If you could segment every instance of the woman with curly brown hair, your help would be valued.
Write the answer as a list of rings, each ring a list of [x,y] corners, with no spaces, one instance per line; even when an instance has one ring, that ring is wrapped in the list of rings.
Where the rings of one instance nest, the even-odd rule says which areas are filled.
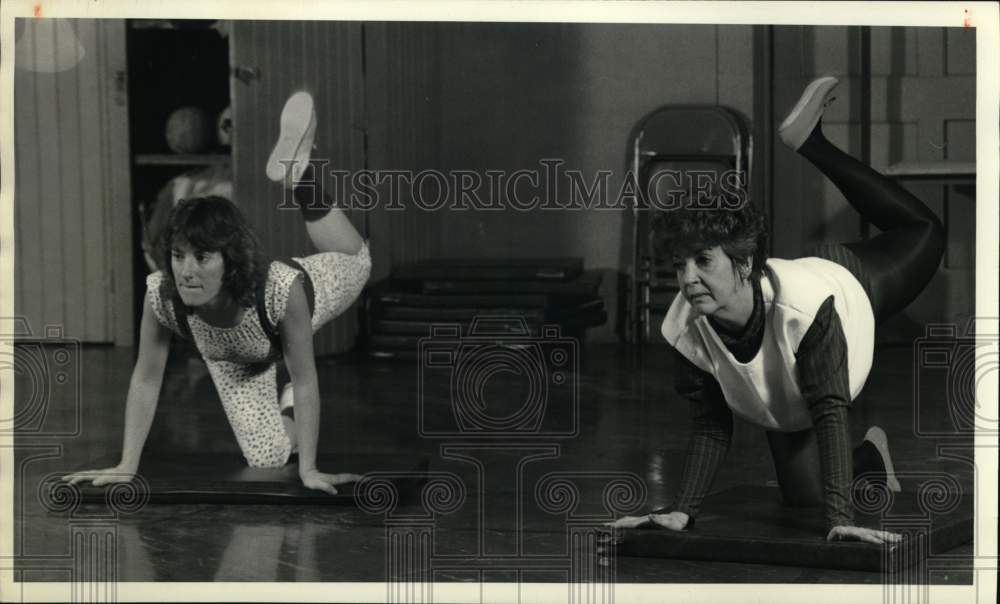
[[[140,455],[155,414],[172,332],[192,341],[203,357],[218,392],[236,439],[250,467],[282,466],[297,451],[299,476],[306,487],[336,494],[336,485],[357,480],[356,474],[325,474],[316,467],[319,420],[319,395],[312,341],[313,333],[353,304],[368,278],[371,265],[368,248],[345,214],[318,190],[322,178],[315,178],[309,163],[315,129],[313,99],[307,92],[292,94],[281,113],[281,135],[268,163],[267,175],[291,190],[304,214],[308,235],[319,252],[307,257],[268,262],[262,257],[258,240],[238,207],[220,196],[185,199],[174,208],[161,248],[163,269],[148,276],[138,355],[127,397],[123,451],[120,463],[112,468],[75,473],[63,478],[72,483],[91,480],[94,486],[131,480],[138,469]],[[277,387],[277,361],[283,357],[290,379],[279,398]]]
[[[889,489],[899,490],[883,429],[870,428],[861,446],[851,451],[847,414],[853,400],[860,394],[872,365],[875,326],[910,303],[923,290],[939,266],[944,247],[943,227],[931,210],[895,182],[837,149],[822,134],[821,117],[838,81],[827,76],[811,83],[778,131],[783,142],[809,160],[842,191],[850,205],[882,232],[867,241],[819,246],[812,256],[791,260],[765,258],[767,228],[763,217],[751,202],[738,209],[694,209],[665,212],[656,218],[656,235],[661,249],[672,257],[681,291],[670,307],[661,331],[677,353],[676,389],[691,403],[694,427],[679,491],[672,505],[645,516],[621,518],[611,525],[629,528],[649,523],[678,531],[691,527],[731,440],[734,413],[766,429],[782,497],[788,505],[825,505],[828,540],[849,539],[880,543],[899,540],[898,534],[855,526],[850,491],[854,477],[880,475]]]

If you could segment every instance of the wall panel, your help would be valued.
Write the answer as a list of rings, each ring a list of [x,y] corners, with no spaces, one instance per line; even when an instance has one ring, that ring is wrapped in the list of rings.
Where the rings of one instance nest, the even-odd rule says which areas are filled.
[[[439,168],[441,120],[438,53],[440,32],[444,25],[420,23],[369,23],[365,27],[367,67],[366,93],[368,145],[368,168],[375,170],[404,170],[414,174],[422,170]],[[394,265],[438,256],[441,246],[441,213],[424,211],[416,206],[409,190],[403,187],[396,196],[387,184],[379,188],[379,205],[369,213],[370,236],[378,251],[374,260],[373,279],[385,278]]]
[[[124,21],[55,20],[44,23],[24,22],[16,52],[21,53],[14,78],[15,146],[15,313],[27,318],[36,336],[42,336],[46,325],[61,325],[66,335],[86,342],[132,344],[131,212],[128,197],[128,154],[125,98],[118,88],[125,63]],[[75,66],[56,72],[35,71],[33,58],[50,54],[52,47],[74,46],[78,41],[85,54]]]

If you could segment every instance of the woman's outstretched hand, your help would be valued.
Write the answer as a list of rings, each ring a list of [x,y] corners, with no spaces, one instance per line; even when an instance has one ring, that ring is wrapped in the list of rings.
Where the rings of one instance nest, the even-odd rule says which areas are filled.
[[[135,470],[120,466],[102,469],[77,472],[62,477],[62,480],[72,485],[82,482],[90,481],[95,486],[102,486],[115,483],[126,483],[131,481],[135,475]]]
[[[826,537],[827,541],[862,541],[877,544],[891,543],[900,541],[902,537],[900,534],[874,529],[852,526],[837,526],[832,528]]]
[[[330,494],[337,494],[336,485],[356,482],[361,479],[361,475],[350,473],[327,474],[316,470],[307,470],[300,473],[300,477],[305,487],[316,490],[320,490]]]
[[[638,527],[651,522],[649,515],[642,516],[625,516],[614,521],[605,523],[605,526],[620,529],[629,529]]]
[[[649,514],[642,516],[625,516],[614,521],[606,523],[605,526],[622,529],[637,528],[644,525],[651,524],[671,530],[680,531],[685,529],[689,520],[689,516],[682,512],[675,511],[664,514]]]

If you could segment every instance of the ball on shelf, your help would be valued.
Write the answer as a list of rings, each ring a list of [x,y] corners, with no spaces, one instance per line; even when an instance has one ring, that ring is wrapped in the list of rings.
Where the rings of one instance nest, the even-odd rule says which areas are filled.
[[[204,152],[213,140],[213,122],[206,112],[196,107],[183,107],[176,110],[169,116],[166,126],[166,139],[168,147],[174,152],[180,154]]]

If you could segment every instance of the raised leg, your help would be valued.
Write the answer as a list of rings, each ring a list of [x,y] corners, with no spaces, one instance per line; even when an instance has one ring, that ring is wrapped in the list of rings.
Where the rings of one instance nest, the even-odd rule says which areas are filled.
[[[349,254],[357,254],[363,245],[363,239],[342,209],[335,206],[333,200],[324,193],[321,175],[316,175],[316,170],[310,165],[306,170],[302,178],[292,188],[293,194],[303,212],[306,222],[306,230],[312,242],[319,252],[337,252]]]
[[[282,183],[285,188],[292,191],[295,200],[302,211],[308,235],[319,252],[338,252],[355,255],[363,245],[362,238],[346,215],[324,191],[323,176],[310,161],[313,153],[316,123],[313,99],[308,92],[300,91],[290,96],[283,109],[280,120],[281,129],[278,140],[267,163],[266,171],[269,179]]]
[[[319,253],[300,258],[299,262],[311,279],[315,297],[312,324],[314,331],[343,312],[359,295],[370,274],[371,260],[363,239],[342,209],[325,193],[321,165],[312,161],[316,120],[312,97],[307,92],[297,92],[288,98],[281,116],[281,133],[268,161],[267,174],[273,180],[281,182],[287,191],[291,192],[305,219],[307,233]]]
[[[843,244],[860,260],[866,274],[876,321],[881,322],[910,304],[924,289],[939,267],[944,249],[944,230],[938,217],[925,205],[894,180],[885,176],[835,147],[823,136],[821,118],[823,110],[833,99],[833,92],[838,80],[834,78],[821,78],[810,85],[779,131],[783,141],[809,160],[842,192],[849,203],[867,220],[883,232],[868,240]]]

